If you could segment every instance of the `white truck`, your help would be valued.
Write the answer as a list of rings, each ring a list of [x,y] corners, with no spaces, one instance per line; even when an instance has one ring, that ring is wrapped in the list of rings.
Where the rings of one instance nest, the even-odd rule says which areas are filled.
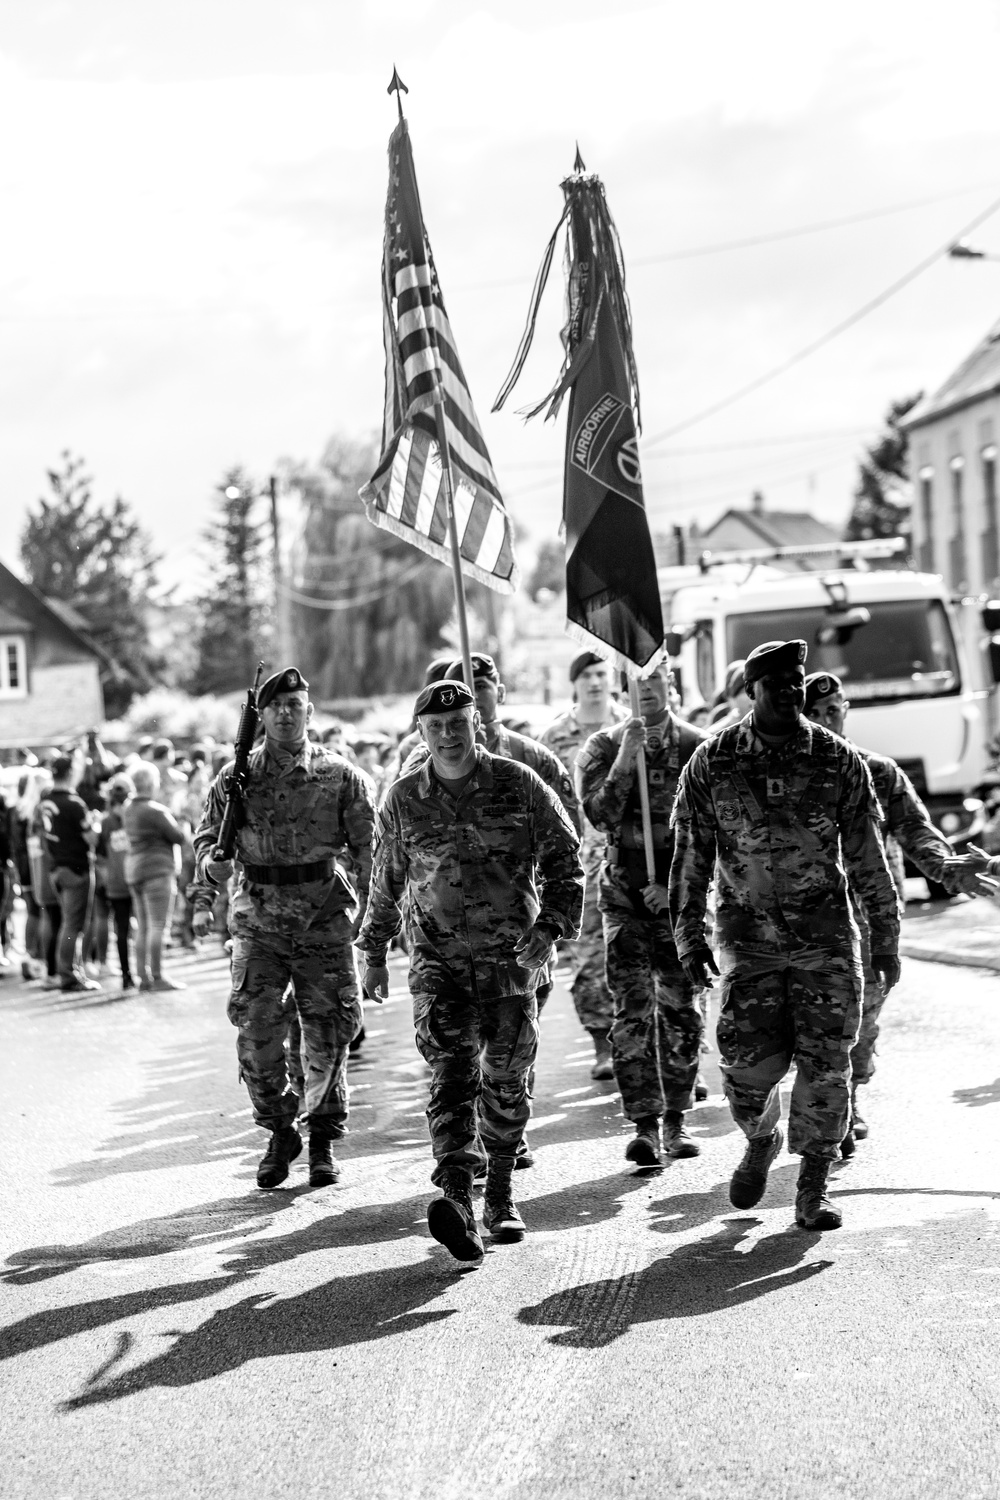
[[[807,672],[827,670],[840,676],[851,704],[847,733],[859,746],[891,756],[907,772],[940,830],[956,848],[976,837],[985,823],[981,796],[990,768],[989,742],[994,731],[994,682],[1000,678],[1000,637],[989,641],[989,633],[1000,628],[1000,606],[953,599],[942,577],[899,569],[864,569],[841,565],[825,571],[787,573],[772,564],[818,548],[705,555],[698,567],[660,569],[669,644],[685,707],[714,701],[725,680],[726,667],[766,640],[803,638],[808,644]],[[838,554],[863,559],[901,550],[903,543],[843,544]]]

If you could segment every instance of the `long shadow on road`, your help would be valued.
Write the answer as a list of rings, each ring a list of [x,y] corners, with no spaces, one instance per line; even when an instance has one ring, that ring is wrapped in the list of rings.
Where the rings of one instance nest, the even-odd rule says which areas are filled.
[[[342,1277],[294,1297],[277,1299],[275,1293],[257,1293],[216,1312],[194,1331],[180,1333],[168,1351],[115,1377],[111,1369],[130,1352],[131,1339],[120,1337],[115,1357],[94,1373],[83,1392],[61,1404],[65,1412],[114,1400],[156,1387],[178,1387],[209,1380],[258,1359],[328,1351],[412,1331],[449,1318],[456,1309],[420,1310],[426,1303],[440,1297],[448,1284],[430,1262]],[[456,1267],[451,1279],[457,1281],[464,1273]]]

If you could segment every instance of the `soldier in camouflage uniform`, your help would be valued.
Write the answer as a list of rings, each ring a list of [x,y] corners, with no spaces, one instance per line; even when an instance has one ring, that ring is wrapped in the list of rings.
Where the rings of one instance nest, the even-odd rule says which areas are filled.
[[[725,1090],[734,1118],[748,1139],[747,1150],[730,1183],[730,1199],[737,1208],[751,1208],[763,1197],[769,1167],[781,1148],[779,1085],[793,1059],[797,1065],[789,1118],[789,1149],[802,1155],[796,1200],[796,1223],[819,1231],[839,1227],[842,1217],[827,1197],[826,1176],[849,1126],[851,1051],[858,1034],[863,986],[858,933],[848,894],[848,878],[863,904],[870,924],[873,972],[886,992],[898,981],[899,908],[880,837],[881,813],[868,768],[851,745],[801,716],[805,698],[805,642],[766,642],[748,655],[744,679],[754,707],[744,720],[711,738],[695,752],[682,776],[674,811],[676,845],[670,878],[670,907],[679,954],[696,984],[718,973],[705,932],[707,891],[714,875],[717,895],[716,928],[722,952],[723,981],[718,1036]]]
[[[250,1094],[256,1123],[271,1132],[271,1140],[257,1173],[258,1186],[269,1189],[284,1181],[303,1144],[294,1123],[300,1101],[289,1080],[284,1044],[288,1021],[282,998],[291,983],[302,1033],[305,1070],[304,1114],[309,1126],[310,1183],[317,1186],[336,1181],[340,1169],[332,1157],[331,1141],[344,1135],[348,1116],[347,1061],[349,1044],[362,1025],[361,1001],[352,948],[352,918],[367,899],[375,802],[368,778],[342,758],[309,741],[305,732],[312,714],[307,684],[294,667],[273,675],[257,695],[266,738],[251,754],[242,825],[238,830],[229,917],[232,940],[232,991],[227,1014],[238,1031],[237,1047],[241,1076]],[[195,931],[210,925],[211,913],[204,909],[218,885],[233,873],[233,864],[214,857],[226,805],[230,765],[213,781],[194,841],[197,861]]]
[[[474,1172],[486,1161],[487,1171],[483,1223],[496,1239],[519,1240],[526,1228],[513,1202],[511,1179],[517,1150],[530,1114],[527,1081],[538,1043],[536,985],[556,939],[576,937],[584,898],[578,837],[560,803],[531,768],[489,753],[475,742],[478,719],[472,692],[464,683],[446,680],[421,692],[415,708],[430,759],[392,784],[379,810],[370,902],[356,946],[366,955],[365,990],[374,999],[387,994],[386,948],[402,922],[401,905],[406,898],[416,1045],[433,1071],[427,1115],[436,1165],[432,1178],[443,1192],[428,1208],[429,1231],[460,1260],[477,1260],[484,1254],[471,1199]]]
[[[903,899],[903,855],[929,879],[946,887],[952,895],[962,890],[974,895],[984,893],[974,873],[948,869],[952,848],[942,833],[934,826],[911,781],[892,758],[858,748],[868,766],[884,820],[886,854],[901,903]],[[854,900],[854,909],[860,930],[864,986],[860,1033],[851,1053],[851,1126],[841,1145],[841,1155],[853,1155],[855,1140],[867,1138],[868,1126],[857,1105],[856,1088],[869,1082],[875,1071],[874,1058],[885,994],[872,969],[870,927],[861,904]],[[805,713],[811,721],[842,737],[849,705],[840,678],[833,673],[817,672],[805,678]]]
[[[691,1107],[704,1026],[694,989],[677,955],[667,910],[667,886],[672,850],[670,818],[680,772],[705,735],[677,719],[667,706],[672,683],[672,671],[666,663],[638,684],[641,718],[629,718],[610,729],[592,734],[578,754],[576,772],[584,813],[608,840],[599,880],[599,903],[603,916],[608,985],[616,1006],[611,1036],[614,1071],[626,1118],[635,1123],[635,1136],[626,1149],[626,1159],[640,1166],[654,1166],[661,1161],[661,1116],[663,1123],[662,1148],[672,1157],[696,1156],[700,1148],[684,1127],[684,1112]],[[657,880],[648,882],[636,759],[641,745],[645,750]]]
[[[614,1077],[609,1033],[614,1019],[614,1004],[606,980],[603,923],[598,901],[599,872],[604,852],[605,836],[585,818],[582,836],[582,854],[587,880],[581,937],[563,948],[573,968],[571,992],[580,1023],[593,1039],[596,1054],[591,1076],[601,1081]],[[539,737],[540,743],[556,754],[569,774],[574,777],[577,755],[590,734],[622,722],[629,715],[611,698],[608,662],[588,650],[576,656],[570,666],[569,678],[573,688],[573,705],[554,720]]]

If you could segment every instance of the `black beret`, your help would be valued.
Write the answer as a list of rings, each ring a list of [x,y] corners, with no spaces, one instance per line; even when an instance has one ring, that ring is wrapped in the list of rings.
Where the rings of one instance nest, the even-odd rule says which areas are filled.
[[[263,710],[280,693],[308,691],[309,684],[296,668],[290,667],[275,673],[262,684],[258,692],[257,703],[258,709]]]
[[[473,680],[485,677],[498,684],[500,680],[499,671],[492,656],[485,653],[471,653],[471,661]],[[458,658],[450,662],[444,674],[445,678],[452,681],[464,681],[464,669],[462,659]]]
[[[604,659],[591,651],[584,651],[576,656],[571,663],[569,669],[569,683],[575,683],[577,679],[585,670],[594,665],[603,664]]]
[[[809,713],[818,701],[844,691],[841,679],[833,673],[817,672],[807,676],[805,684],[806,693],[805,700],[805,712]]]
[[[744,681],[747,686],[770,672],[788,671],[804,664],[807,654],[807,646],[804,640],[794,640],[789,642],[773,641],[762,643],[749,653],[744,666]]]
[[[475,699],[473,693],[462,681],[446,680],[425,687],[418,696],[414,708],[414,717],[432,713],[437,713],[470,707],[475,708]]]

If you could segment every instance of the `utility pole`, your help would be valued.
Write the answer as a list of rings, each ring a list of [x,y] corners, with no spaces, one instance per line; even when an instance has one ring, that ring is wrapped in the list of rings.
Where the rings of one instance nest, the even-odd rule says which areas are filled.
[[[278,507],[278,477],[272,474],[269,478],[267,491],[270,501],[272,531],[275,635],[275,652],[280,668],[292,664],[293,644],[290,623],[290,611],[280,549],[280,527]]]

